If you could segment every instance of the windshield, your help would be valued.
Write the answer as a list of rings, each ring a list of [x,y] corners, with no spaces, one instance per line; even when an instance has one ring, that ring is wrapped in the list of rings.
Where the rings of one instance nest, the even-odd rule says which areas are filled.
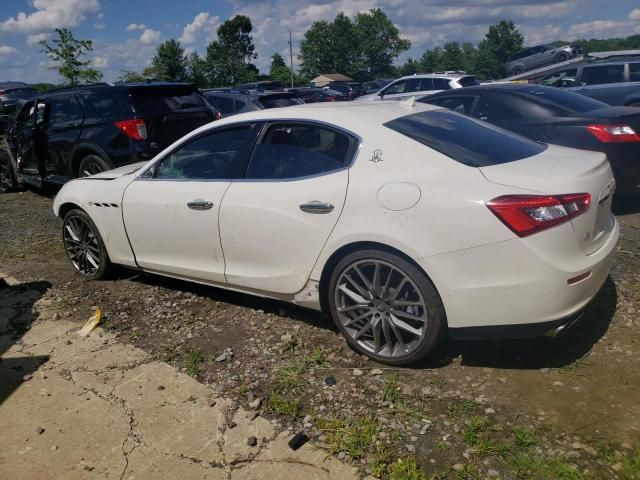
[[[484,167],[511,162],[539,154],[546,149],[546,145],[537,143],[484,122],[478,121],[452,111],[438,109],[400,117],[383,125],[393,130],[435,150],[462,164],[474,167]]]

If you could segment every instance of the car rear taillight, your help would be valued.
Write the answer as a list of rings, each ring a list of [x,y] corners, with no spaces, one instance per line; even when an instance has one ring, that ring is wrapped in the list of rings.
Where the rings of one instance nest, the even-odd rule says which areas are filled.
[[[495,198],[487,203],[487,207],[509,228],[520,237],[524,237],[566,222],[588,210],[591,202],[591,195],[586,193],[543,196],[533,195],[508,195]]]
[[[139,118],[134,119],[126,120],[115,122],[116,127],[123,131],[129,138],[136,140],[145,140],[147,137],[147,133],[146,126],[144,120]]]
[[[215,120],[219,120],[223,117],[222,116],[220,111],[216,111],[214,117]]]
[[[618,125],[608,125],[595,124],[587,126],[587,130],[601,142],[606,143],[611,143],[634,142],[640,141],[640,136],[631,126],[622,124]]]
[[[336,101],[336,97],[334,96],[327,96],[325,97],[328,102],[332,102]]]

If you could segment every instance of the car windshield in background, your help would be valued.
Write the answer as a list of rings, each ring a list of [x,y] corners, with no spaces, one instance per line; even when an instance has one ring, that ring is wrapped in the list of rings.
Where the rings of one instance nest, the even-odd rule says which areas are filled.
[[[459,79],[458,82],[462,87],[464,87],[480,85],[480,82],[473,76],[468,76]]]
[[[130,89],[130,93],[137,111],[144,114],[160,113],[166,111],[171,111],[182,110],[192,108],[203,108],[208,106],[201,95],[190,87],[174,86],[169,87],[135,87]]]
[[[526,89],[522,91],[526,96],[535,98],[543,103],[545,99],[552,104],[565,110],[570,114],[591,111],[609,106],[609,105],[582,95],[564,91],[560,89],[550,88],[531,88],[530,90]]]
[[[266,109],[272,108],[285,107],[302,104],[304,103],[298,98],[294,96],[290,95],[275,95],[271,96],[267,96],[259,98],[259,103]]]
[[[483,167],[506,163],[537,155],[546,149],[546,145],[540,144],[490,125],[451,111],[441,110],[433,110],[400,117],[383,125],[447,156],[456,161],[472,167]]]

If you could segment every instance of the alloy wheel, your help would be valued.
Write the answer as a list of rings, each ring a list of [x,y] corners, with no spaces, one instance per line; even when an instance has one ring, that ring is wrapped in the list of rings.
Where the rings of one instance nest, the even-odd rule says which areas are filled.
[[[366,351],[381,357],[395,358],[409,355],[419,347],[426,333],[428,323],[427,314],[427,306],[422,294],[416,284],[408,274],[392,264],[378,259],[365,259],[353,263],[344,269],[337,282],[334,297],[338,319],[349,337]]]
[[[92,276],[99,270],[100,264],[100,249],[98,239],[88,222],[80,216],[73,215],[65,219],[63,230],[63,239],[65,248],[69,259],[76,270],[83,276]]]

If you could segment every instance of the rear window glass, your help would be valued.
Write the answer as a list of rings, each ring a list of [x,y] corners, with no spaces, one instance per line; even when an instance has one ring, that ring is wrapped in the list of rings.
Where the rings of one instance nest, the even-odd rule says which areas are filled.
[[[217,95],[206,94],[206,98],[209,103],[213,106],[217,108],[223,115],[235,113],[234,102],[232,98],[228,97],[216,96]]]
[[[261,97],[258,101],[265,109],[281,107],[285,107],[294,105],[298,105],[303,103],[299,98],[292,96],[269,96],[267,97]]]
[[[576,93],[569,92],[553,88],[534,88],[522,91],[528,97],[534,98],[541,103],[551,102],[555,106],[559,107],[570,113],[586,112],[605,107],[607,104]]]
[[[463,77],[457,81],[463,87],[473,86],[480,85],[480,83],[475,77],[471,76],[466,76],[468,77]]]
[[[539,154],[546,149],[546,145],[540,144],[490,125],[450,111],[438,110],[433,110],[400,117],[383,125],[443,154],[460,163],[474,167],[485,167],[514,161]]]
[[[174,86],[169,87],[148,87],[134,88],[130,89],[130,93],[137,112],[144,115],[164,112],[206,107],[207,105],[203,97],[196,91],[190,87]]]

